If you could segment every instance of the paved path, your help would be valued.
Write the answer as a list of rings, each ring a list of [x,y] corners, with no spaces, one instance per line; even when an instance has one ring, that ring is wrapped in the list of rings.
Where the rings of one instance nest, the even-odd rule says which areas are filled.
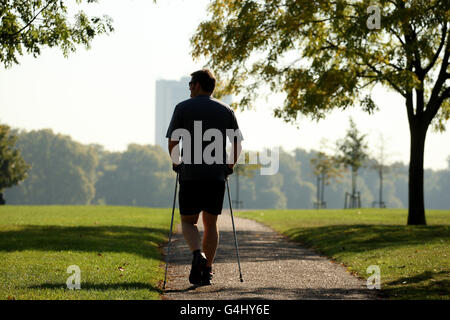
[[[181,234],[181,225],[177,226],[177,233],[173,235],[172,242],[168,278],[163,299],[203,300],[256,299],[291,300],[310,299],[376,299],[374,291],[366,289],[366,282],[346,272],[346,268],[340,264],[334,263],[310,249],[288,240],[267,227],[254,221],[235,217],[235,221],[244,283],[240,282],[231,221],[231,217],[225,210],[219,218],[220,241],[213,267],[214,278],[211,286],[194,287],[189,283],[188,278],[192,256]],[[200,216],[199,223],[199,228],[202,232],[202,221]]]

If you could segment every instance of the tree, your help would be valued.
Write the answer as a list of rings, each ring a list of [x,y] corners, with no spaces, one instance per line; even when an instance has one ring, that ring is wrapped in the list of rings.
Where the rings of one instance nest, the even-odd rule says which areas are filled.
[[[240,193],[239,182],[239,176],[243,176],[248,178],[252,178],[254,175],[256,170],[260,168],[262,166],[258,164],[250,164],[249,162],[250,156],[249,152],[244,154],[245,159],[243,164],[237,163],[234,168],[234,173],[231,177],[235,180],[236,180],[236,200],[233,200],[237,209],[243,208],[243,201],[239,198]]]
[[[275,109],[274,115],[290,122],[295,122],[299,113],[317,120],[324,118],[332,109],[344,109],[359,103],[360,107],[370,114],[377,109],[369,91],[378,83],[397,92],[404,98],[409,124],[411,140],[409,175],[409,200],[408,224],[426,224],[423,192],[423,172],[424,146],[427,130],[431,123],[442,130],[450,115],[449,58],[450,54],[449,17],[450,2],[445,0],[379,0],[375,8],[366,1],[324,0],[311,1],[289,0],[283,1],[257,0],[214,0],[208,8],[210,17],[199,25],[191,40],[194,58],[205,57],[209,59],[208,65],[222,80],[222,93],[240,95],[242,99],[237,104],[248,108],[258,95],[258,88],[269,87],[272,92],[285,92],[284,105]]]
[[[28,131],[22,131],[18,133],[17,147],[21,150],[23,157],[31,166],[27,179],[19,185],[8,190],[7,194],[12,204],[90,204],[95,195],[95,189],[96,169],[98,162],[94,149],[76,142],[68,136],[53,133],[50,129]]]
[[[285,194],[281,190],[283,186],[284,181],[284,177],[280,174],[274,175],[255,175],[253,179],[255,185],[257,189],[256,195],[255,202],[256,207],[250,207],[253,208],[261,208],[284,209],[287,207],[287,198]]]
[[[425,171],[425,184],[427,192],[425,195],[425,201],[428,207],[435,209],[443,209],[447,210],[450,209],[450,199],[448,196],[450,188],[450,156],[447,160],[448,164],[447,168],[436,171],[428,170]]]
[[[299,208],[309,208],[314,196],[314,188],[313,184],[302,180],[301,164],[296,160],[294,156],[280,148],[279,157],[279,171],[277,174],[283,176],[283,184],[281,188],[282,193],[285,195],[287,201],[286,206],[288,209]]]
[[[342,177],[339,165],[335,158],[328,155],[324,152],[318,151],[316,157],[310,159],[310,165],[314,175],[317,180],[317,209],[326,207],[326,203],[324,200],[324,186],[330,184],[330,180],[333,179],[337,181],[340,177]]]
[[[4,204],[3,192],[5,188],[9,188],[20,183],[22,181],[27,177],[27,172],[30,167],[22,157],[20,151],[16,147],[17,136],[11,133],[9,126],[0,124],[0,204]]]
[[[127,150],[122,153],[105,153],[102,158],[99,170],[99,177],[96,187],[97,192],[96,197],[97,203],[104,203],[110,205],[126,205],[141,206],[166,207],[171,204],[172,188],[172,184],[175,178],[171,166],[170,158],[166,151],[160,147],[147,145],[129,144]]]
[[[357,195],[356,186],[358,171],[368,157],[367,151],[368,147],[365,141],[366,135],[360,133],[355,124],[353,120],[350,117],[350,128],[348,129],[345,137],[337,142],[338,153],[336,157],[337,161],[342,164],[346,168],[351,167],[352,176],[352,191],[351,196],[352,202],[351,207],[355,207],[354,201]]]
[[[113,31],[112,20],[109,16],[98,17],[94,16],[91,17],[81,10],[69,19],[66,1],[58,0],[35,0],[31,1],[15,0],[0,0],[0,63],[3,63],[6,68],[19,63],[16,55],[22,55],[25,49],[27,53],[31,54],[35,57],[39,56],[43,47],[60,47],[65,57],[71,52],[76,51],[76,45],[81,44],[89,48],[93,38],[99,35],[108,33]],[[75,0],[77,4],[98,2],[98,0]]]
[[[383,182],[386,174],[390,172],[392,168],[395,168],[395,166],[388,166],[386,163],[387,157],[385,149],[386,149],[386,140],[382,134],[380,134],[379,139],[379,143],[377,147],[377,153],[370,166],[374,170],[377,172],[379,180],[379,196],[378,201],[374,201],[372,204],[375,208],[378,204],[379,208],[384,208],[387,206],[383,200]]]

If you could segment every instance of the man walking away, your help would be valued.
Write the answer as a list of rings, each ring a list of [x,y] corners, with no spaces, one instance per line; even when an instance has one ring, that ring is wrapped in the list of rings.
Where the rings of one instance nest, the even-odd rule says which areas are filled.
[[[173,164],[173,169],[179,173],[180,188],[179,193],[179,204],[183,235],[193,255],[192,266],[189,278],[190,283],[197,285],[210,285],[212,278],[212,267],[219,239],[217,220],[222,210],[225,188],[225,182],[229,174],[231,174],[240,154],[242,138],[234,112],[228,105],[212,97],[216,81],[210,70],[204,69],[192,73],[189,88],[191,98],[180,103],[175,108],[166,136],[169,140],[168,145]],[[197,224],[201,212],[204,228],[203,240],[201,240]],[[227,136],[232,146],[230,154],[227,158],[226,147]],[[181,149],[179,143],[181,139]]]

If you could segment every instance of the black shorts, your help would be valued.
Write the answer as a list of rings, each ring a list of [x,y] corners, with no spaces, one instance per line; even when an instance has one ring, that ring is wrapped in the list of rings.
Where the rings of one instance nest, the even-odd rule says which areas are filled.
[[[222,210],[225,188],[225,181],[212,181],[189,180],[185,181],[180,181],[179,200],[180,215],[190,215],[199,214],[202,210],[214,215],[220,215]]]

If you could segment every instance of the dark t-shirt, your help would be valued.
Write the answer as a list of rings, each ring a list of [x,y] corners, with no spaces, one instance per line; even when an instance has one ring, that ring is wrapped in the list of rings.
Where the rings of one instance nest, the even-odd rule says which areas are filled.
[[[228,159],[226,151],[226,144],[227,136],[230,141],[234,140],[235,142],[243,140],[234,112],[228,105],[216,99],[206,95],[201,95],[196,97],[186,100],[178,104],[175,108],[166,136],[172,140],[178,140],[181,138],[182,149],[181,153],[182,157],[182,163],[179,177],[180,181],[193,180],[209,180],[224,181],[226,178],[226,167]]]

